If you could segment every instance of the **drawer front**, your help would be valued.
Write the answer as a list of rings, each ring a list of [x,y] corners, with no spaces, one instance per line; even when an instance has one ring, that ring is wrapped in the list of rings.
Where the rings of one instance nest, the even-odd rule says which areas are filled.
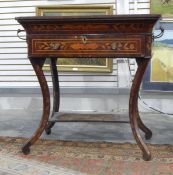
[[[36,38],[32,37],[30,41],[31,43],[31,47],[29,51],[29,55],[32,56],[47,56],[51,57],[55,56],[60,57],[118,57],[127,56],[125,57],[138,56],[143,55],[144,53],[142,45],[144,42],[144,37],[142,36],[134,36],[132,35],[126,36],[104,35],[80,35],[76,36],[69,36],[43,37],[38,37]]]

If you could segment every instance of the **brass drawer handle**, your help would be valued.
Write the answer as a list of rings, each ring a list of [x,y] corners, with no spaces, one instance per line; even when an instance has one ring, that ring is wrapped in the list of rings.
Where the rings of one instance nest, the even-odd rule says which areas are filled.
[[[50,49],[52,50],[56,50],[60,49],[60,43],[50,43]]]
[[[117,50],[117,44],[116,43],[112,43],[111,46],[112,51],[113,50]]]

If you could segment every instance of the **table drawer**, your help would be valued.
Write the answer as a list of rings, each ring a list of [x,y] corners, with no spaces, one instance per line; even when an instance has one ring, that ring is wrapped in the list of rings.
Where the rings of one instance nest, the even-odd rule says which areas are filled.
[[[38,37],[31,37],[30,41],[32,44],[31,50],[29,50],[29,55],[34,56],[46,56],[53,57],[51,56],[66,57],[95,57],[99,55],[99,57],[121,57],[122,55],[133,56],[131,55],[137,56],[141,55],[145,52],[142,49],[142,44],[144,41],[144,37],[142,36],[131,35],[126,36],[108,35],[83,35],[59,36],[55,35],[57,36]]]

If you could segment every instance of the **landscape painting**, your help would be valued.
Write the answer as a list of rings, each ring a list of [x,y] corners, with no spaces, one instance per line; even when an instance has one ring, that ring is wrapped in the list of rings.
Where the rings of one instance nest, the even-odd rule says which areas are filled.
[[[154,42],[153,53],[150,65],[148,67],[144,77],[143,86],[144,89],[153,90],[159,90],[172,91],[173,89],[173,30],[166,30],[165,29],[164,34],[161,38],[156,39]],[[154,33],[156,36],[159,31],[155,31]]]
[[[169,18],[173,17],[173,0],[150,0],[151,7],[150,7],[152,15],[153,14],[161,14],[163,18]]]
[[[85,72],[112,72],[113,60],[112,58],[58,58],[57,64],[58,70],[59,71]],[[113,7],[111,6],[103,6],[105,5],[100,6],[74,5],[67,6],[63,5],[65,6],[43,6],[37,7],[36,12],[38,16],[76,16],[105,15],[111,15],[113,12]],[[49,60],[46,61],[47,64],[44,66],[44,70],[50,70],[50,67],[48,63]]]

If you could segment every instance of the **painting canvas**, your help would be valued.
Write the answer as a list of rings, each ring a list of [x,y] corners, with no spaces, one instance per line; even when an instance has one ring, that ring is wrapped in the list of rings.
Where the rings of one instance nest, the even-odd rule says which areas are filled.
[[[173,30],[165,30],[163,35],[162,37],[155,40],[154,42],[153,53],[150,65],[148,67],[144,76],[143,87],[143,89],[150,90],[157,90],[172,91],[173,89]],[[156,36],[159,31],[156,30],[154,33]]]
[[[110,58],[72,58],[74,59],[66,58],[58,58],[57,66],[59,71],[76,71],[95,72],[112,72],[112,66],[113,60]],[[113,9],[112,6],[76,6],[72,5],[70,6],[65,6],[49,7],[51,6],[45,7],[37,7],[37,15],[40,16],[73,16],[100,15],[109,15],[113,13]],[[44,68],[46,70],[50,70],[49,65],[48,63]]]
[[[173,0],[150,0],[151,4],[150,10],[151,8],[151,13],[160,14],[162,15],[163,19],[164,20],[168,20],[166,19],[173,20],[170,18],[173,18]]]
[[[148,90],[158,90],[169,91],[173,91],[173,0],[150,0],[151,7],[150,10],[151,13],[159,13],[162,15],[162,19],[156,24],[154,34],[155,36],[160,32],[159,27],[162,27],[164,30],[163,36],[159,38],[155,39],[153,47],[153,52],[151,61],[148,67],[144,76],[143,83],[143,89]]]

